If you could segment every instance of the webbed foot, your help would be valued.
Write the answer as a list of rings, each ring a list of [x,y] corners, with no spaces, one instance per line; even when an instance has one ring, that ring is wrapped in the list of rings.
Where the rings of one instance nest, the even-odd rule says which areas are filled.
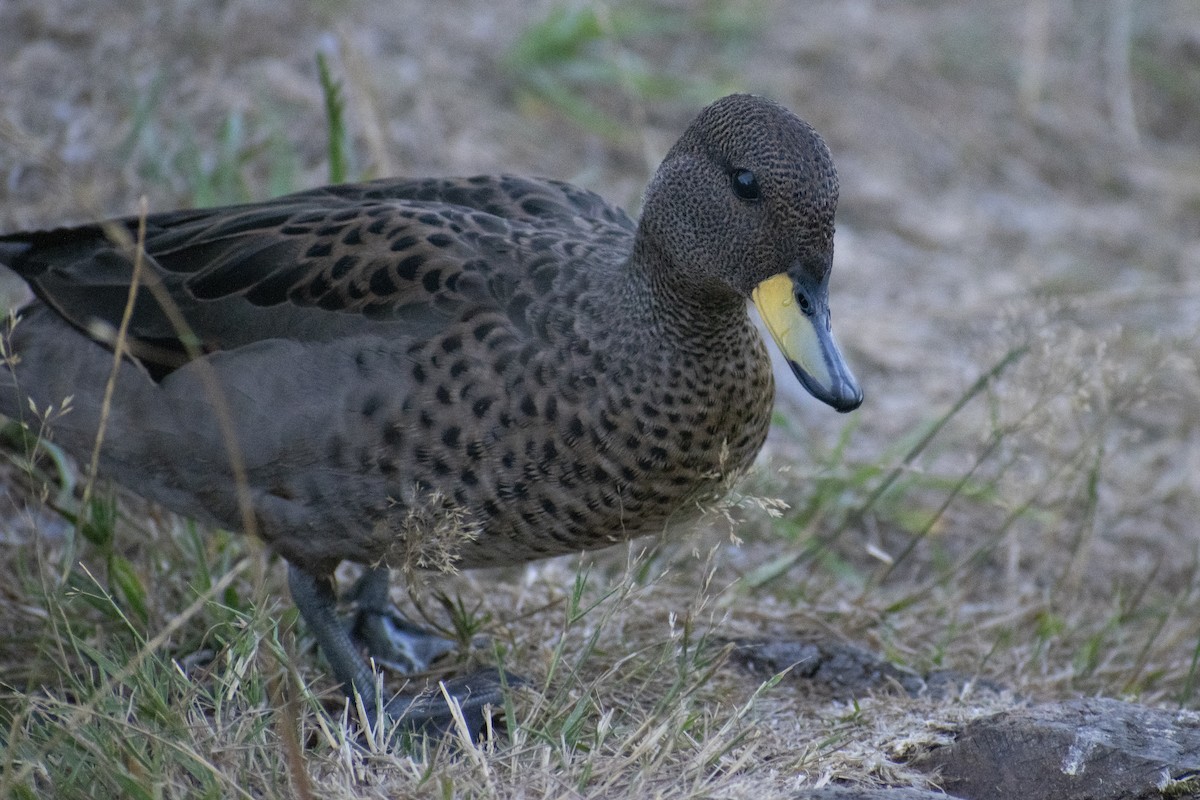
[[[456,642],[407,620],[390,601],[389,590],[390,577],[387,568],[369,568],[344,597],[353,602],[355,609],[349,623],[350,635],[365,646],[367,653],[379,665],[402,674],[411,674],[428,670],[437,659],[453,651],[458,646]]]
[[[492,667],[470,674],[443,681],[416,695],[399,694],[385,704],[384,710],[393,726],[401,731],[440,736],[460,731],[456,720],[457,716],[448,699],[452,700],[461,712],[467,735],[474,741],[483,741],[493,728],[493,713],[504,708],[504,690],[528,684],[525,680]]]

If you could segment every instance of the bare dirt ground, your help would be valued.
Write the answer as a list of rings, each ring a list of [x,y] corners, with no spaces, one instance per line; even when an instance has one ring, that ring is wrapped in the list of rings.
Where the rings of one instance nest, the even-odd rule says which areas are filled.
[[[746,495],[782,499],[791,508],[775,520],[746,500],[733,527],[720,518],[686,541],[666,543],[628,569],[625,551],[591,557],[586,590],[601,610],[572,628],[562,619],[581,561],[567,558],[525,570],[437,579],[439,586],[480,609],[512,668],[553,689],[529,719],[556,703],[578,709],[590,746],[525,736],[473,758],[362,755],[338,736],[310,734],[302,762],[248,779],[214,755],[214,769],[258,796],[286,796],[303,770],[320,797],[491,793],[501,796],[784,796],[829,783],[937,787],[908,761],[966,720],[1020,704],[1101,695],[1174,711],[1200,709],[1200,8],[1191,0],[1129,2],[736,2],[731,4],[364,0],[282,4],[265,0],[6,0],[0,6],[0,231],[134,213],[143,194],[151,209],[256,198],[326,182],[325,115],[314,55],[324,51],[344,88],[356,176],[522,172],[569,179],[633,208],[652,169],[699,106],[729,90],[757,91],[783,102],[821,131],[835,156],[842,183],[832,300],[836,333],[868,397],[850,419],[814,404],[782,377],[778,423]],[[850,689],[792,674],[759,692],[765,673],[720,642],[851,642],[932,686],[936,672],[950,670],[949,690],[907,687],[891,673]],[[36,681],[40,599],[15,577],[0,590],[0,683],[13,698],[64,691]],[[65,524],[51,511],[30,507],[28,483],[7,467],[10,518],[0,524],[1,572],[62,553]],[[684,682],[682,718],[655,705],[680,687],[642,664],[687,650],[693,632],[711,649],[711,674]],[[282,570],[251,544],[230,542],[257,562],[237,584],[277,618],[287,606]],[[136,526],[120,543],[147,584],[164,569]],[[571,118],[553,86],[589,106],[590,125]],[[561,33],[576,19],[594,20],[598,34],[584,42]],[[323,688],[317,657],[298,654],[304,682]],[[177,526],[127,500],[145,527]],[[58,767],[45,766],[32,786],[55,787]],[[977,392],[972,387],[1010,353],[1012,362]],[[923,448],[920,438],[968,397]],[[551,668],[562,653],[575,657],[568,675]],[[150,613],[167,619],[196,595]],[[210,749],[233,730],[214,724]],[[188,647],[176,641],[166,655],[183,659]],[[62,741],[38,751],[54,763]],[[305,731],[325,731],[306,710]],[[172,797],[186,783],[159,784]],[[280,670],[265,657],[253,669]]]

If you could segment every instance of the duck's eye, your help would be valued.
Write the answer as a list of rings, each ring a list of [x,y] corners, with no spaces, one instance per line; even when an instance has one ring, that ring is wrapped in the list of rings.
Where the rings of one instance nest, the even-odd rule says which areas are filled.
[[[735,169],[731,174],[731,182],[734,190],[738,197],[744,200],[756,200],[761,199],[761,192],[759,184],[756,177],[752,171],[744,169]]]

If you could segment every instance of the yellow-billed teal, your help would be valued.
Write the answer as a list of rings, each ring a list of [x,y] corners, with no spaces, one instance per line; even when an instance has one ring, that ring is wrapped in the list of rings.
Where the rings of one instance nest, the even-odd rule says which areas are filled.
[[[127,331],[127,356],[116,380],[100,463],[106,475],[172,510],[222,527],[251,529],[289,562],[293,597],[347,691],[357,690],[374,714],[374,674],[336,614],[332,571],[345,559],[372,567],[358,598],[368,614],[386,617],[387,567],[489,567],[604,546],[664,528],[724,489],[728,477],[750,465],[766,437],[774,390],[768,354],[746,310],[751,298],[807,391],[842,412],[857,408],[863,396],[832,339],[827,295],[839,183],[828,149],[814,130],[782,106],[758,97],[733,94],[704,109],[668,153],[649,185],[639,222],[592,193],[562,182],[513,176],[387,180],[320,188],[250,205],[152,214],[145,220],[143,268]],[[53,421],[51,434],[67,451],[86,457],[94,443],[115,340],[129,296],[139,220],[0,236],[0,261],[25,278],[34,294],[13,333],[0,411],[16,418],[72,395],[73,411]],[[420,715],[401,697],[386,709],[393,716]],[[383,657],[389,645],[367,632],[368,649]],[[419,632],[412,663],[423,662]]]

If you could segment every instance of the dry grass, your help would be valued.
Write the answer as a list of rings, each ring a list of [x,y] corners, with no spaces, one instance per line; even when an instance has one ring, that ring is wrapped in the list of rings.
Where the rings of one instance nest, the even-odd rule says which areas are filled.
[[[1135,8],[1125,77],[1096,46],[1121,25],[1107,15],[1122,4],[1072,4],[1073,14],[1044,13],[1048,3],[888,4],[749,2],[690,16],[684,3],[461,3],[445,11],[407,0],[281,6],[252,0],[101,4],[13,1],[0,8],[0,229],[40,226],[133,212],[144,193],[151,208],[254,198],[322,182],[327,174],[323,103],[314,55],[323,50],[346,95],[350,176],[522,171],[573,179],[627,205],[704,94],[736,88],[767,92],[793,107],[827,136],[843,181],[834,297],[839,335],[869,398],[848,420],[801,402],[786,381],[767,454],[740,491],[748,498],[781,498],[790,507],[777,519],[745,502],[732,525],[719,514],[692,537],[515,570],[454,575],[407,598],[408,610],[468,641],[485,633],[491,646],[464,648],[465,658],[501,662],[534,684],[511,697],[508,740],[478,749],[461,742],[406,752],[361,743],[288,601],[281,566],[251,540],[197,527],[103,488],[83,509],[77,469],[41,439],[11,434],[4,463],[0,548],[0,796],[256,797],[537,796],[778,797],[829,781],[925,785],[904,758],[956,722],[1024,700],[1100,694],[1177,707],[1200,706],[1200,346],[1200,130],[1200,23],[1186,0]],[[789,674],[764,682],[729,657],[726,640],[833,638],[860,644],[918,672],[948,668],[1008,687],[912,698],[880,688],[849,699]],[[1128,108],[1112,97],[1126,81]]]

